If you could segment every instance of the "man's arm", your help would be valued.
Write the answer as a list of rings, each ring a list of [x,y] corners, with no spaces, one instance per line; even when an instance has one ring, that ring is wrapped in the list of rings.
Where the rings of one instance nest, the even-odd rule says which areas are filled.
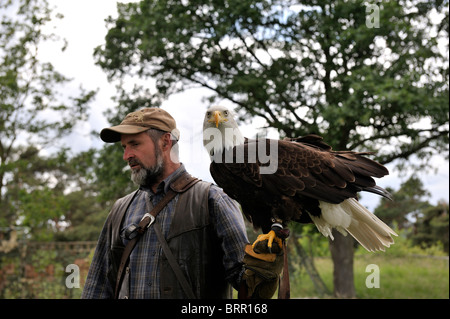
[[[245,246],[248,242],[247,234],[242,214],[238,204],[227,195],[219,188],[215,185],[211,185],[209,196],[209,206],[210,214],[214,220],[215,229],[218,237],[222,240],[222,249],[224,253],[223,259],[223,263],[226,275],[226,279],[230,282],[235,289],[239,288],[241,278],[244,271],[243,264]]]
[[[222,240],[222,248],[224,252],[223,262],[226,273],[226,278],[239,293],[240,298],[256,298],[271,299],[278,286],[279,277],[283,266],[283,253],[280,246],[277,251],[271,252],[262,250],[254,251],[252,247],[248,242],[245,225],[241,211],[237,203],[230,198],[220,189],[212,184],[210,192],[210,212],[215,220],[215,225],[217,234]],[[263,248],[267,248],[267,242],[261,242]]]
[[[109,260],[108,256],[109,246],[109,242],[107,235],[108,219],[104,225],[98,240],[94,255],[88,273],[81,297],[84,299],[102,299],[113,298],[113,293],[112,288],[109,282],[107,274],[109,266]]]

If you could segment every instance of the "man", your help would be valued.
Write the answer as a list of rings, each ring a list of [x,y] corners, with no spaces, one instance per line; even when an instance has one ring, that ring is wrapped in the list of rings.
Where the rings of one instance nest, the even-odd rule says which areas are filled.
[[[243,267],[244,249],[248,243],[244,222],[238,206],[218,187],[206,182],[200,181],[186,191],[177,195],[167,203],[156,216],[155,220],[140,237],[130,254],[124,274],[117,285],[117,274],[124,248],[132,238],[133,231],[146,213],[150,212],[162,199],[178,178],[186,173],[185,166],[178,161],[178,141],[180,134],[171,115],[159,108],[146,108],[127,115],[120,125],[103,129],[100,135],[103,141],[108,143],[121,142],[124,152],[123,159],[130,165],[132,181],[139,186],[138,190],[117,201],[110,212],[100,235],[97,246],[82,294],[82,298],[177,298],[192,297],[183,288],[158,239],[157,229],[162,233],[195,298],[231,298],[231,286],[239,289],[247,276]],[[247,282],[254,282],[253,278]]]

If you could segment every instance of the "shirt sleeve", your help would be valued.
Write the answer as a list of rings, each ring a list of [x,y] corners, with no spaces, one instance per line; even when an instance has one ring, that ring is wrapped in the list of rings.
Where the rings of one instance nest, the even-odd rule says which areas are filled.
[[[243,265],[244,252],[245,246],[248,242],[245,224],[243,218],[240,208],[237,202],[233,200],[215,185],[211,185],[209,196],[209,206],[210,214],[213,220],[217,236],[221,239],[223,252],[224,252],[223,261],[227,279],[235,288],[238,287],[240,279],[244,270]]]
[[[81,297],[84,299],[109,299],[114,297],[113,293],[113,289],[108,279],[109,260],[108,256],[110,244],[107,234],[107,228],[109,224],[108,220],[110,216],[109,216],[105,223],[99,237],[92,261],[88,273]]]

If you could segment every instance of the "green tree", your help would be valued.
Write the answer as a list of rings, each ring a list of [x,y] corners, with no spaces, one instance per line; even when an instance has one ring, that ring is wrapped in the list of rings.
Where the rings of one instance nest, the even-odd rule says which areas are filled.
[[[422,246],[423,247],[428,247],[439,242],[442,243],[444,251],[448,254],[449,252],[449,204],[444,202],[439,202],[436,206],[430,206],[423,210],[423,214],[418,218],[415,224],[415,232],[411,235],[413,244]]]
[[[395,191],[388,189],[392,194],[393,200],[391,201],[384,198],[380,201],[380,203],[375,210],[374,213],[387,223],[391,225],[395,222],[398,225],[399,229],[408,228],[411,226],[411,219],[417,219],[423,210],[430,205],[425,199],[431,195],[425,188],[421,180],[414,176],[411,176],[408,180],[401,184],[399,190]]]
[[[68,207],[68,202],[64,195],[68,185],[64,185],[61,179],[67,171],[67,150],[57,151],[62,148],[57,144],[61,137],[68,135],[79,121],[86,119],[88,104],[95,95],[94,91],[87,92],[81,88],[77,96],[66,96],[60,91],[70,80],[55,70],[51,63],[39,61],[39,49],[41,43],[55,39],[55,35],[43,33],[44,27],[54,16],[46,0],[0,1],[0,185],[0,226],[8,227],[20,224],[34,229],[48,226],[48,220],[57,220]],[[48,156],[41,154],[42,150],[50,147],[57,150],[56,154]],[[36,238],[41,236],[35,233]]]
[[[0,217],[1,227],[17,226],[26,227],[26,233],[34,239],[45,240],[52,238],[53,229],[57,228],[59,220],[62,215],[68,208],[68,202],[63,193],[65,188],[63,182],[58,178],[62,173],[61,154],[57,154],[51,158],[39,156],[39,150],[33,146],[15,148],[13,151],[14,156],[8,159],[14,163],[8,173],[8,181],[2,195],[2,213]]]
[[[415,155],[425,167],[430,156],[448,152],[449,117],[448,108],[448,53],[444,55],[438,46],[440,39],[448,39],[448,1],[379,1],[373,4],[360,0],[346,1],[303,1],[299,4],[284,0],[173,1],[163,0],[143,0],[138,3],[118,4],[118,17],[107,19],[109,30],[106,37],[106,43],[95,50],[96,61],[108,74],[110,78],[124,80],[128,76],[156,80],[156,88],[135,88],[135,92],[141,90],[149,102],[156,105],[171,94],[193,87],[209,88],[213,94],[210,100],[226,99],[234,103],[242,119],[261,117],[284,136],[290,137],[314,133],[322,135],[335,149],[378,151],[377,159],[387,165],[395,160],[407,162]],[[337,233],[330,247],[334,263],[334,294],[340,297],[354,297],[353,268],[353,240]]]
[[[416,176],[411,176],[408,180],[401,184],[398,190],[390,190],[394,201],[390,201],[383,198],[375,209],[374,213],[389,224],[397,224],[400,230],[405,230],[413,246],[429,247],[435,244],[439,243],[443,244],[443,248],[448,254],[449,230],[448,204],[442,201],[435,205],[430,204],[428,200],[431,194],[424,189],[423,183]]]
[[[106,205],[100,202],[99,197],[101,187],[98,183],[97,175],[95,171],[98,149],[92,149],[80,153],[64,161],[65,174],[59,178],[63,185],[68,185],[65,190],[65,198],[68,203],[67,208],[61,217],[61,221],[64,226],[60,231],[55,233],[55,240],[62,241],[95,241],[98,239],[99,231],[104,223],[107,213]]]

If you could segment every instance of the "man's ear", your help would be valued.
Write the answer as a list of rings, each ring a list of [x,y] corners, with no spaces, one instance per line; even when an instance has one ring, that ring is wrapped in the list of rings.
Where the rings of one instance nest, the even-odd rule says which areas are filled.
[[[171,137],[169,133],[165,134],[164,134],[162,138],[162,149],[164,150],[168,149],[170,150],[172,146],[172,142]]]

